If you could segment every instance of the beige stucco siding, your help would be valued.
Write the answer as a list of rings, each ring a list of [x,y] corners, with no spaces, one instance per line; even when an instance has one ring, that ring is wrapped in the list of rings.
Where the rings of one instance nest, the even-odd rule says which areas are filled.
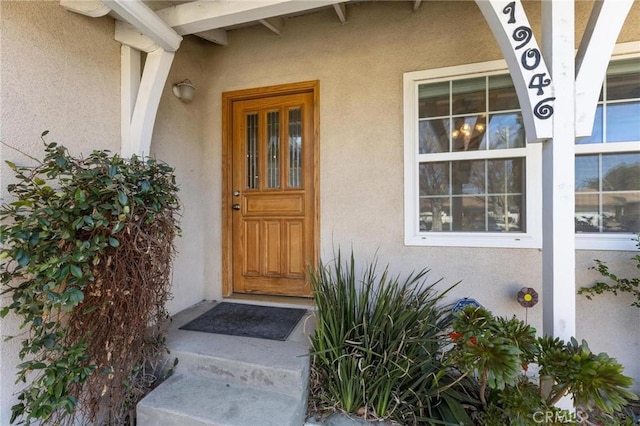
[[[210,92],[205,114],[206,163],[214,166],[202,169],[204,182],[220,182],[221,94],[226,91],[316,79],[320,81],[320,132],[321,256],[330,260],[334,247],[353,248],[358,258],[368,260],[377,252],[383,263],[389,262],[393,271],[404,273],[425,267],[430,267],[432,280],[444,278],[442,287],[461,281],[451,299],[467,296],[474,297],[497,314],[525,318],[525,311],[515,301],[517,291],[526,285],[541,291],[541,251],[536,249],[496,249],[405,247],[403,233],[403,140],[402,79],[404,72],[493,60],[503,58],[494,39],[474,2],[425,2],[415,14],[410,4],[399,2],[364,3],[347,5],[348,23],[342,26],[331,10],[285,20],[282,36],[277,36],[260,26],[229,32],[229,46],[212,48],[205,64],[207,71],[203,82]],[[640,379],[640,371],[634,354],[640,352],[639,310],[630,308],[624,298],[603,298],[590,302],[578,297],[578,337],[588,337],[595,351],[608,351],[627,365],[628,373]],[[219,213],[220,189],[217,185],[210,188],[204,208],[212,208],[206,219],[210,223],[205,228],[205,276],[220,277],[221,244],[217,233],[221,225]],[[597,255],[630,272],[629,253],[577,252],[577,286],[593,283],[596,276],[587,269]],[[640,40],[640,5],[635,4],[619,42]],[[590,3],[578,2],[578,35],[585,29]],[[542,307],[540,303],[528,313],[529,321],[541,331]],[[539,4],[526,3],[532,25],[539,32]],[[221,288],[216,285],[207,287],[206,297],[219,299]]]
[[[176,55],[162,95],[155,125],[151,148],[151,155],[168,162],[175,168],[176,179],[180,188],[179,195],[182,205],[180,221],[182,236],[176,239],[176,249],[179,254],[175,260],[172,274],[173,296],[168,305],[169,311],[174,313],[184,309],[202,300],[208,288],[220,285],[220,277],[204,277],[205,264],[212,261],[205,251],[205,231],[210,224],[204,219],[210,216],[219,214],[219,202],[211,205],[213,188],[220,188],[220,179],[204,181],[202,176],[213,168],[220,169],[219,163],[212,163],[202,153],[209,149],[203,138],[204,123],[210,120],[203,111],[208,102],[207,87],[203,82],[206,75],[202,65],[206,50],[211,44],[195,37],[187,37],[182,43]],[[188,78],[196,85],[196,96],[191,103],[185,104],[174,96],[171,89],[172,85]],[[221,232],[217,228],[212,238],[219,238]]]
[[[334,247],[353,248],[359,260],[369,260],[377,251],[382,263],[389,263],[393,272],[406,273],[414,269],[431,268],[431,281],[443,278],[441,289],[461,280],[450,299],[472,296],[499,315],[526,317],[514,296],[523,285],[541,290],[541,251],[534,249],[492,249],[408,247],[404,245],[402,76],[405,72],[500,59],[502,54],[474,2],[428,2],[413,13],[411,2],[362,2],[347,5],[348,23],[342,26],[331,9],[285,20],[281,37],[260,26],[229,31],[229,47],[219,47],[187,35],[176,56],[161,99],[150,153],[175,166],[183,205],[182,238],[177,241],[178,253],[173,269],[173,299],[168,306],[172,314],[202,299],[221,299],[221,194],[221,95],[226,91],[310,80],[320,80],[320,220],[321,256],[330,260]],[[75,154],[97,149],[120,150],[120,45],[113,40],[114,24],[110,17],[92,19],[67,12],[55,2],[33,2],[1,1],[0,8],[0,140],[37,157],[41,151],[40,132],[50,130],[50,139],[65,143]],[[589,340],[594,351],[607,351],[626,365],[628,374],[640,379],[640,367],[635,354],[640,353],[640,310],[628,307],[630,300],[619,297],[602,297],[594,301],[577,297],[578,335]],[[19,343],[0,341],[0,425],[8,424],[15,389],[12,385]],[[597,257],[630,275],[637,272],[629,260],[631,253],[577,251],[577,286],[592,284],[598,275],[588,269]],[[640,2],[636,2],[618,41],[640,41]],[[171,85],[189,77],[198,89],[193,103],[183,104],[171,94]],[[577,2],[577,35],[583,31],[591,2]],[[539,32],[539,4],[526,2],[532,26]],[[4,199],[11,176],[6,167],[0,164],[0,194]],[[14,334],[17,322],[14,317],[0,322],[0,335]],[[528,321],[541,330],[541,304],[529,310]],[[25,161],[18,153],[0,145],[1,160]]]
[[[44,130],[50,130],[49,142],[56,141],[64,144],[75,154],[96,149],[109,149],[116,153],[120,148],[120,55],[119,44],[113,40],[114,22],[111,18],[92,19],[69,13],[53,2],[1,1],[0,9],[0,141],[35,157],[41,157],[43,145],[39,137]],[[20,346],[19,339],[4,341],[5,336],[17,334],[17,318],[10,316],[0,321],[0,425],[8,425],[12,407],[16,402],[14,395],[19,388],[15,384],[15,367],[19,362],[17,356]],[[0,144],[0,195],[2,203],[8,201],[6,187],[13,177],[3,160],[10,160],[19,164],[27,164],[30,160],[17,152]],[[0,302],[4,306],[9,299],[5,297]]]

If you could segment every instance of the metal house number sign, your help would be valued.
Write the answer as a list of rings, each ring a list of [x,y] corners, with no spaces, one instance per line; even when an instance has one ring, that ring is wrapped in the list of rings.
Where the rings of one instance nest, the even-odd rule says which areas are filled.
[[[553,115],[554,110],[551,104],[556,98],[552,96],[545,96],[545,89],[551,86],[552,81],[544,64],[542,58],[541,53],[534,40],[532,29],[527,25],[518,25],[512,32],[512,38],[517,44],[514,49],[520,52],[520,62],[523,69],[531,72],[528,88],[531,92],[531,99],[535,97],[543,97],[536,104],[533,110],[533,114],[539,119],[545,120],[549,118]],[[516,1],[507,4],[503,10],[504,19],[508,19],[506,23],[512,25],[517,25],[516,8]]]

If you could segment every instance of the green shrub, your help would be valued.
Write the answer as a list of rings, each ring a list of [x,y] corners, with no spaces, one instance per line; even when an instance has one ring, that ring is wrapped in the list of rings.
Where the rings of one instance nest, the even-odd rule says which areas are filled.
[[[554,405],[565,395],[571,395],[575,405],[585,412],[597,410],[609,415],[622,410],[631,401],[638,398],[627,390],[633,383],[632,379],[623,375],[623,367],[605,353],[593,354],[584,340],[579,344],[573,337],[568,343],[553,337],[535,337],[535,329],[515,318],[508,320],[494,316],[484,308],[469,307],[456,314],[451,335],[453,345],[448,360],[459,370],[473,375],[479,382],[479,396],[484,410],[480,415],[483,424],[527,425],[532,423],[534,413],[555,411]],[[530,362],[538,364],[541,383],[534,383],[524,374]]]
[[[178,231],[176,218],[179,206],[173,168],[152,159],[133,158],[126,160],[103,151],[95,151],[86,158],[75,158],[62,146],[55,143],[45,144],[45,155],[42,161],[29,157],[38,164],[23,167],[7,161],[18,182],[7,187],[14,200],[0,208],[0,260],[2,294],[10,295],[10,304],[0,310],[0,318],[12,312],[21,319],[21,345],[17,382],[25,384],[12,411],[12,420],[74,423],[73,416],[94,423],[98,416],[110,424],[121,424],[140,396],[140,381],[149,381],[149,377],[140,378],[141,366],[159,353],[165,347],[160,323],[166,318],[165,303],[169,296],[174,237]]]
[[[468,424],[472,421],[465,411],[464,406],[475,402],[462,384],[466,379],[443,365],[444,346],[447,342],[445,331],[449,325],[449,308],[441,306],[442,300],[447,291],[437,295],[434,284],[425,284],[427,269],[412,274],[405,278],[391,276],[387,267],[380,272],[374,259],[359,275],[353,253],[345,260],[339,251],[331,264],[321,264],[318,270],[313,272],[311,279],[317,309],[315,333],[312,337],[312,387],[311,398],[319,409],[338,409],[350,413],[368,414],[378,418],[389,418],[404,424]]]

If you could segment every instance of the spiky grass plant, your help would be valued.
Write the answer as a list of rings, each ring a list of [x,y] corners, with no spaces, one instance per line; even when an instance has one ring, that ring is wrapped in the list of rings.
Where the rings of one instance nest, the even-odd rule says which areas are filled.
[[[310,275],[317,309],[315,334],[312,338],[312,373],[311,399],[318,409],[328,408],[399,421],[403,424],[431,423],[436,424],[468,424],[472,423],[465,411],[463,402],[474,403],[462,384],[463,379],[442,365],[443,348],[447,343],[445,331],[449,324],[449,307],[443,306],[443,298],[449,289],[437,294],[435,287],[439,282],[426,284],[427,269],[411,273],[405,278],[391,275],[388,268],[380,269],[375,259],[359,273],[353,253],[345,260],[338,249],[334,260],[327,264],[321,262],[319,268]]]

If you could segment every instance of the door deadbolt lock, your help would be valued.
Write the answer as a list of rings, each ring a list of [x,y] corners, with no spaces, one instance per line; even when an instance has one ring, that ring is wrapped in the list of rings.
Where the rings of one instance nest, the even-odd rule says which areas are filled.
[[[232,209],[236,210],[240,210],[241,208],[240,204],[233,204],[232,207]]]
[[[233,192],[233,196],[237,197],[240,196],[240,191],[236,190],[234,191]]]

